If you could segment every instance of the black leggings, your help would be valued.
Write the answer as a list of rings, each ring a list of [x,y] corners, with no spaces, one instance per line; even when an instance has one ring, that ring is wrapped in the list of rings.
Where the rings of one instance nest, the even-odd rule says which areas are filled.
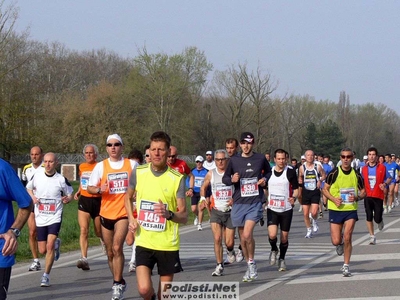
[[[366,215],[366,220],[370,222],[374,219],[377,224],[381,223],[382,222],[383,210],[383,200],[378,198],[368,197],[367,196],[364,200],[364,204]]]
[[[1,285],[0,290],[0,300],[3,300],[7,298],[7,293],[10,281],[11,273],[11,267],[6,267],[8,268],[0,268],[0,281]]]

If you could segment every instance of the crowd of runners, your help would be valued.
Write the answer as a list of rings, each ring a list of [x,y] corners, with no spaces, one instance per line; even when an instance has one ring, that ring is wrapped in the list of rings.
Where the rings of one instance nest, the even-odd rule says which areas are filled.
[[[342,275],[346,277],[351,276],[350,263],[352,248],[352,235],[357,217],[359,201],[363,199],[366,216],[366,227],[370,235],[369,243],[375,246],[374,221],[381,231],[384,227],[383,215],[392,211],[398,204],[398,189],[400,173],[399,158],[392,154],[380,156],[376,148],[368,148],[362,162],[357,159],[354,150],[344,147],[339,154],[339,162],[334,166],[330,156],[308,149],[298,162],[283,149],[277,149],[272,153],[261,154],[254,151],[256,141],[252,132],[243,132],[239,138],[229,138],[225,140],[225,148],[205,152],[205,158],[198,154],[195,159],[195,167],[191,169],[185,161],[178,158],[178,149],[172,145],[169,135],[162,131],[153,133],[143,153],[133,149],[125,159],[123,139],[117,134],[111,134],[106,138],[107,159],[97,162],[98,146],[89,143],[83,147],[85,162],[79,166],[80,187],[75,193],[67,179],[56,171],[58,163],[56,154],[50,152],[45,154],[37,145],[30,150],[31,163],[24,167],[21,179],[33,203],[27,223],[29,228],[29,244],[33,259],[28,271],[42,271],[39,253],[46,257],[39,286],[50,287],[50,274],[53,263],[60,257],[61,242],[59,235],[61,227],[63,206],[75,199],[78,203],[78,221],[80,228],[80,242],[81,257],[77,262],[77,268],[86,271],[90,270],[88,255],[88,239],[89,227],[92,219],[95,233],[100,240],[112,277],[112,300],[123,299],[127,284],[123,276],[125,263],[124,244],[132,246],[132,254],[128,264],[128,271],[137,273],[137,287],[140,295],[145,299],[161,299],[161,282],[172,282],[175,273],[182,271],[179,255],[179,224],[187,224],[189,212],[193,214],[194,224],[199,231],[203,230],[204,213],[207,209],[213,237],[216,266],[210,272],[210,276],[222,276],[227,264],[246,261],[242,282],[256,281],[258,274],[255,253],[254,229],[257,224],[264,225],[265,216],[270,247],[269,264],[277,267],[278,271],[287,271],[285,256],[289,247],[289,236],[295,204],[299,202],[305,225],[305,239],[318,237],[318,222],[328,210],[331,239],[338,255],[343,255]],[[156,264],[160,282],[154,287],[151,276]],[[186,197],[190,197],[190,210],[186,203]],[[235,236],[240,243],[235,248]],[[12,229],[11,234],[18,236]]]

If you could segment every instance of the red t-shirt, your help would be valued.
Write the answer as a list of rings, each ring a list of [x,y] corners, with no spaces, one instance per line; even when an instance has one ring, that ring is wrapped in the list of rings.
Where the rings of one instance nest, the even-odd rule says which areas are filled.
[[[191,171],[189,167],[185,161],[180,159],[176,159],[174,164],[172,165],[168,165],[173,169],[174,169],[182,174],[184,174],[189,175]]]

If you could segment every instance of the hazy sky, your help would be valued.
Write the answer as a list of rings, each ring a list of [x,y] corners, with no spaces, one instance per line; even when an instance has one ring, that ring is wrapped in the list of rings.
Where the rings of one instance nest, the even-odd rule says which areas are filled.
[[[349,95],[351,104],[361,104],[369,102],[382,103],[400,113],[400,1],[378,0],[325,1],[297,0],[290,1],[234,0],[136,0],[19,0],[16,4],[20,9],[17,31],[30,27],[30,38],[41,41],[58,41],[75,50],[87,50],[103,48],[112,50],[125,57],[137,56],[137,49],[146,46],[149,53],[163,52],[169,54],[181,53],[187,46],[194,46],[203,51],[216,70],[225,70],[230,66],[246,62],[250,70],[254,70],[259,66],[279,82],[278,95],[291,94],[308,94],[316,99],[338,101],[340,92],[344,90]]]

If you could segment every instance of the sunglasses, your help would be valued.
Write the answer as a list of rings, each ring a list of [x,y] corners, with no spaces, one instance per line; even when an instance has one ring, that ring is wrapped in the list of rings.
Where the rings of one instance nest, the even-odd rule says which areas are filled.
[[[168,158],[175,158],[177,156],[175,155],[172,155],[168,156]]]
[[[200,161],[196,161],[196,163],[203,163]]]
[[[113,143],[109,143],[105,145],[108,147],[114,147],[112,146],[117,147],[118,147],[122,145],[121,143],[117,143],[111,144]]]
[[[351,159],[354,157],[351,155],[341,155],[341,158],[344,159]]]
[[[149,157],[151,155],[147,154],[146,153],[145,157]]]
[[[222,162],[226,160],[226,158],[216,158],[215,161],[220,162]]]

